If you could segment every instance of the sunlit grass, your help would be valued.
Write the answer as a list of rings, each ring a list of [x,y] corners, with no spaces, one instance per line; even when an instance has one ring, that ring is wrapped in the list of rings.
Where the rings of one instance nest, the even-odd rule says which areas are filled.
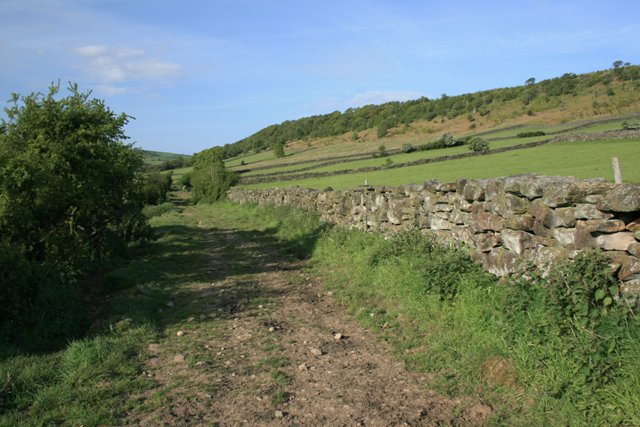
[[[294,185],[309,188],[323,189],[329,186],[335,189],[347,189],[363,185],[365,180],[371,185],[398,185],[424,182],[425,180],[434,179],[449,182],[461,177],[473,179],[531,173],[589,178],[601,177],[613,181],[611,158],[616,155],[621,161],[624,182],[640,182],[640,168],[635,166],[640,163],[640,139],[613,140],[582,142],[554,143],[543,146],[501,153],[422,165],[366,172],[307,179],[247,185],[246,188],[288,187]]]

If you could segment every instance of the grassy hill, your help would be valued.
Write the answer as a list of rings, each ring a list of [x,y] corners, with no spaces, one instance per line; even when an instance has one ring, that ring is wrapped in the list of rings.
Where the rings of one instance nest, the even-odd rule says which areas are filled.
[[[405,102],[391,102],[379,105],[370,105],[285,122],[267,127],[244,139],[222,147],[224,157],[229,158],[270,149],[276,144],[285,144],[288,150],[299,151],[315,147],[356,142],[363,143],[380,140],[426,137],[446,132],[458,134],[487,131],[499,127],[534,124],[554,125],[584,119],[640,111],[640,66],[626,66],[579,75],[567,73],[560,77],[509,88],[502,88],[455,96],[443,96],[437,99],[422,98]]]

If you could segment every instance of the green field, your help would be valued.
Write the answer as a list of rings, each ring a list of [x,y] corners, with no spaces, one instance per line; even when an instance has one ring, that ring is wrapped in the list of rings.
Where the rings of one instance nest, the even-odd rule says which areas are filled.
[[[240,162],[244,161],[246,165],[254,164],[255,163],[274,158],[274,155],[272,151],[265,151],[257,153],[241,156],[225,160],[225,166],[231,168],[238,166],[242,166]]]
[[[178,179],[180,177],[192,171],[194,167],[190,166],[189,167],[179,168],[171,170],[173,179],[174,181]]]
[[[156,165],[167,161],[176,159],[182,156],[189,157],[189,155],[173,153],[164,152],[156,151],[142,150],[144,164],[150,166]]]
[[[383,158],[370,158],[324,166],[306,170],[302,173],[323,172],[328,172],[349,169],[357,169],[367,167],[383,166],[388,158],[394,163],[401,163],[424,159],[467,153],[470,151],[467,146],[458,146],[449,148],[398,154]],[[489,143],[491,148],[500,148],[513,146],[543,140],[550,137],[545,136],[523,139],[517,138]],[[304,164],[272,169],[255,171],[244,174],[241,176],[252,176],[280,171],[296,170],[302,167],[310,167],[314,164]],[[317,163],[323,163],[322,160]]]
[[[330,144],[299,151],[290,150],[285,158],[280,159],[274,158],[273,153],[269,151],[234,158],[225,163],[234,170],[249,169],[242,177],[253,177],[275,173],[290,172],[294,174],[303,169],[300,173],[330,172],[348,169],[355,170],[368,167],[380,167],[388,164],[389,160],[370,157],[368,153],[376,153],[381,141],[390,150],[399,149],[403,144],[408,143],[416,147],[424,143],[434,141],[438,135],[432,135],[426,138],[415,136],[411,137],[403,137],[373,141],[336,141]],[[507,147],[552,138],[557,135],[584,134],[622,129],[623,115],[617,118],[567,122],[555,125],[532,124],[477,133],[489,142],[492,149]],[[394,163],[403,163],[416,160],[465,153],[468,147],[461,146],[452,148],[420,152],[391,154],[388,158]],[[361,152],[361,158],[330,165],[322,164],[345,155],[352,155]],[[543,130],[547,135],[534,137],[516,138],[517,133]],[[243,159],[247,165],[238,166]],[[496,141],[495,139],[508,138]],[[468,135],[464,133],[457,136]]]
[[[438,179],[442,181],[454,181],[458,178],[462,177],[475,179],[529,173],[574,176],[580,178],[589,178],[602,177],[609,180],[614,180],[611,165],[611,157],[618,156],[621,162],[624,182],[640,182],[640,170],[637,166],[640,161],[640,139],[611,140],[588,142],[552,143],[543,146],[507,152],[430,164],[368,172],[332,176],[319,178],[249,185],[245,188],[264,188],[297,186],[320,189],[330,186],[335,189],[345,189],[363,185],[365,180],[371,185],[398,185],[423,182],[429,179]]]

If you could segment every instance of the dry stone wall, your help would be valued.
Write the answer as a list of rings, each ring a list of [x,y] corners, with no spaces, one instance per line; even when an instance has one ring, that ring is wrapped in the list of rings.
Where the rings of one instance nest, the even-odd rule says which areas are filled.
[[[544,271],[556,260],[576,257],[577,251],[587,248],[600,248],[611,260],[612,271],[620,279],[623,291],[629,300],[637,302],[640,295],[640,184],[615,184],[600,180],[580,180],[570,177],[554,177],[535,175],[520,175],[511,177],[477,180],[460,179],[453,183],[443,183],[436,180],[427,181],[423,184],[394,187],[364,187],[343,191],[320,191],[297,188],[258,190],[232,189],[228,195],[231,200],[242,203],[249,202],[264,204],[290,204],[319,212],[323,219],[346,227],[364,230],[389,232],[409,228],[433,232],[439,239],[449,242],[461,242],[467,245],[473,257],[492,273],[501,276],[517,271],[522,262],[530,262]]]

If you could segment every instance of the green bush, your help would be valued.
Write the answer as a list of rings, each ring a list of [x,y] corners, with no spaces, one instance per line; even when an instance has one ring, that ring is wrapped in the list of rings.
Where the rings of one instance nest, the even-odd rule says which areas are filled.
[[[489,143],[485,140],[483,138],[479,137],[475,136],[477,137],[472,137],[468,142],[468,149],[474,152],[481,152],[483,153],[489,151]]]
[[[378,151],[375,153],[373,155],[374,158],[380,158],[388,156],[385,145],[383,144],[382,144],[378,147]]]
[[[452,147],[464,145],[467,141],[464,139],[455,139],[451,134],[445,133],[438,140],[418,146],[417,149],[419,151],[425,151]]]
[[[149,204],[158,204],[166,201],[168,191],[170,190],[172,182],[172,172],[168,172],[162,173],[158,171],[152,171],[144,176],[142,191],[142,195],[144,203]]]
[[[543,131],[527,131],[525,132],[521,132],[516,135],[517,138],[526,138],[530,137],[543,136],[547,134]]]
[[[47,95],[36,93],[22,97],[14,94],[0,129],[0,239],[5,253],[0,260],[0,286],[4,300],[0,323],[0,340],[42,348],[53,342],[63,343],[65,334],[73,337],[81,323],[75,316],[82,311],[76,279],[84,272],[101,265],[110,257],[121,252],[128,242],[138,239],[147,225],[141,214],[141,194],[139,175],[142,165],[141,153],[125,142],[124,127],[130,118],[125,114],[116,115],[100,100],[90,98],[90,93],[81,93],[75,85],[70,85],[68,97],[58,98],[59,86],[52,86]],[[21,325],[29,340],[16,336],[11,325]]]
[[[198,202],[202,201],[210,203],[220,199],[226,195],[226,191],[237,181],[237,175],[233,172],[226,169],[218,147],[214,147],[198,153],[194,156],[194,165],[190,180],[193,190],[192,198],[194,202]]]
[[[412,144],[408,143],[404,143],[401,149],[403,153],[410,153],[416,151]]]
[[[640,122],[634,121],[623,121],[622,124],[622,129],[625,130],[640,130]]]

